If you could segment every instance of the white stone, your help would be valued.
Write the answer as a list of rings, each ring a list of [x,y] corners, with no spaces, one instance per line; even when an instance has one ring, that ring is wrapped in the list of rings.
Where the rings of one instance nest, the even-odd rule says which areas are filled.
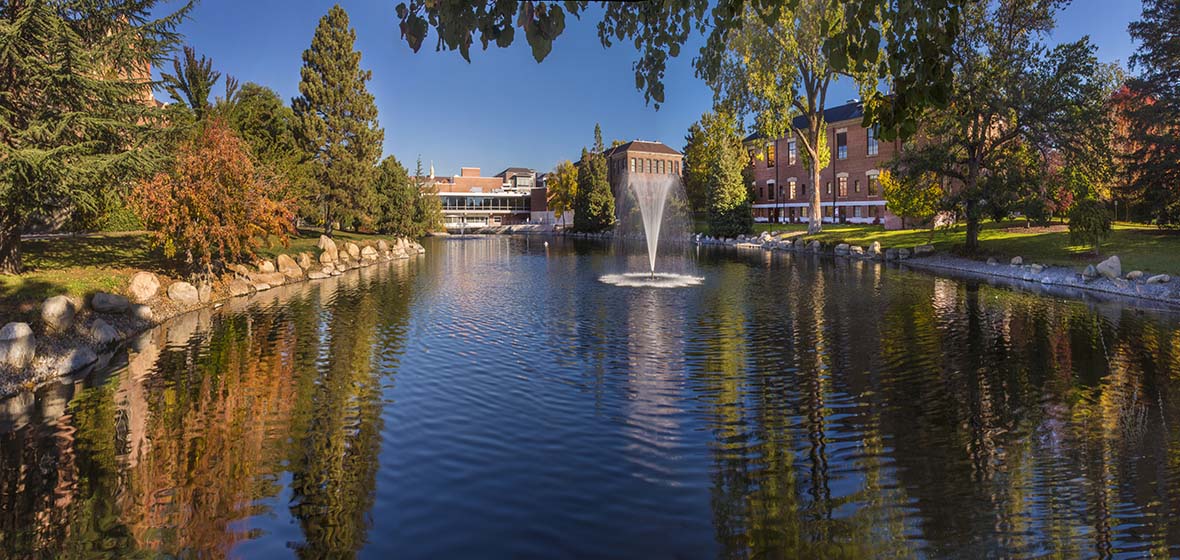
[[[345,248],[351,260],[359,259],[360,255],[360,248],[356,244],[351,242],[345,243]]]
[[[875,256],[880,255],[882,251],[880,241],[873,241],[870,245],[868,250],[869,254]]]
[[[900,260],[904,260],[910,258],[910,250],[905,248],[899,248],[897,252],[897,258]]]
[[[150,322],[154,320],[154,314],[151,308],[148,305],[138,304],[132,306],[129,313],[134,318],[146,322]]]
[[[377,250],[383,253],[387,253],[390,249],[388,243],[383,239],[377,241]]]
[[[301,279],[304,274],[303,270],[295,260],[288,255],[283,254],[278,256],[276,260],[279,273],[290,279]]]
[[[1147,284],[1158,284],[1169,283],[1171,279],[1170,275],[1164,274],[1160,274],[1149,277],[1146,281]]]
[[[835,253],[841,255],[848,254],[850,245],[846,243],[841,243],[835,246]]]
[[[370,246],[365,246],[361,251],[361,257],[367,260],[374,261],[378,259],[378,254],[377,250]]]
[[[321,235],[317,244],[317,246],[322,252],[320,256],[320,263],[335,262],[338,258],[338,247],[332,239],[324,235]]]
[[[36,341],[31,328],[27,323],[17,322],[11,322],[0,328],[0,363],[19,370],[29,366],[35,356]]]
[[[276,268],[274,262],[269,260],[261,260],[257,262],[256,261],[255,266],[260,273],[271,273],[276,272]]]
[[[935,253],[935,249],[933,245],[925,244],[927,245],[918,245],[913,248],[913,256],[925,256],[930,255]]]
[[[1139,270],[1134,270],[1125,274],[1125,278],[1132,281],[1137,280],[1142,277],[1144,273]]]
[[[236,297],[250,294],[252,290],[250,284],[243,280],[235,278],[229,282],[227,289],[230,295]]]
[[[92,296],[90,306],[96,312],[113,314],[126,312],[130,304],[129,300],[123,296],[101,292],[97,292]]]
[[[73,326],[76,313],[76,308],[72,300],[63,294],[46,299],[41,306],[41,319],[48,332],[64,332],[69,330]]]
[[[72,349],[65,354],[55,359],[50,363],[48,368],[49,372],[52,377],[59,377],[73,372],[79,370],[96,362],[98,358],[93,349],[86,345],[81,345]]]
[[[210,284],[206,283],[202,283],[197,287],[198,295],[198,300],[202,303],[207,303],[211,300],[212,294],[212,289]]]
[[[1033,264],[1030,268],[1033,274],[1040,274],[1044,269],[1043,265],[1037,264]]]
[[[87,333],[90,339],[96,346],[100,348],[108,346],[119,340],[119,334],[113,327],[101,319],[95,319],[87,330]]]
[[[179,281],[168,286],[167,293],[169,299],[183,305],[197,305],[200,301],[200,296],[196,287],[187,282]]]
[[[1116,279],[1121,277],[1121,262],[1118,256],[1111,256],[1097,265],[1095,270],[1101,275],[1110,279]]]
[[[1010,261],[1010,265],[1013,266],[1021,266],[1023,263],[1023,259],[1019,256],[1014,256]]]
[[[269,284],[262,282],[257,282],[253,284],[254,290],[259,291],[265,291],[271,289],[271,287]]]
[[[156,296],[160,288],[160,284],[156,275],[150,272],[141,271],[133,275],[128,288],[128,292],[133,300],[140,303],[145,302]]]
[[[997,266],[998,264],[998,260],[993,257],[989,257],[986,262],[987,265],[992,266]]]

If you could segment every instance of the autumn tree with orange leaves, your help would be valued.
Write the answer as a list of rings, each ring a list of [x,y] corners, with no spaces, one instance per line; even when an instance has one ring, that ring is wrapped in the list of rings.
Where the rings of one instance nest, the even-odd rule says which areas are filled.
[[[220,118],[214,117],[203,124],[195,136],[179,146],[171,169],[137,185],[131,198],[134,209],[169,258],[179,255],[193,268],[207,273],[212,272],[215,263],[234,262],[253,255],[253,251],[267,242],[271,236],[276,236],[285,244],[288,235],[293,232],[293,213],[286,201],[275,200],[275,194],[282,191],[280,180],[252,160],[248,146]]]

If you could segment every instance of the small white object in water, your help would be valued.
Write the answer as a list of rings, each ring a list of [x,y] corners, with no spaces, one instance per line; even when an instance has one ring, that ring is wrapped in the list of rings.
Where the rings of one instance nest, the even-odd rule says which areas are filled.
[[[695,286],[701,284],[705,278],[695,276],[667,273],[626,273],[605,275],[599,278],[601,282],[611,285],[625,287],[672,288]]]
[[[546,240],[544,243],[544,247],[548,247],[549,245],[549,244]]]

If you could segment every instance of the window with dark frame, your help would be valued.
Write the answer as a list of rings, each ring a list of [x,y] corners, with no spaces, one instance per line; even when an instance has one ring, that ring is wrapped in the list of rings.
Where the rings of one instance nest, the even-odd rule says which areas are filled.
[[[837,132],[836,137],[837,159],[842,160],[847,159],[847,132]]]
[[[848,197],[848,182],[846,176],[842,176],[837,178],[838,188],[838,197]]]
[[[767,143],[766,149],[767,167],[769,168],[775,166],[776,152],[775,142]]]
[[[877,127],[875,125],[866,129],[867,141],[867,156],[875,156],[879,154],[879,146],[877,137],[878,135]]]

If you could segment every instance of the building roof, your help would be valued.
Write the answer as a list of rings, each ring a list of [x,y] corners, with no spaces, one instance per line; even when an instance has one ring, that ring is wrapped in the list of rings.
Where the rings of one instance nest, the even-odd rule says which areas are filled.
[[[862,101],[856,100],[834,107],[828,108],[824,110],[824,121],[827,123],[835,123],[855,119],[863,118],[864,114]],[[792,124],[795,129],[805,129],[808,124],[806,116],[798,116],[793,119]],[[756,132],[747,136],[744,140],[746,142],[759,139],[763,136]]]
[[[510,175],[533,174],[536,172],[532,169],[520,167],[509,167],[504,170],[496,175],[496,177],[508,178]]]
[[[680,152],[672,148],[661,142],[653,142],[638,140],[634,140],[605,150],[604,155],[608,157],[616,153],[629,151],[651,153],[674,155],[682,155]]]

